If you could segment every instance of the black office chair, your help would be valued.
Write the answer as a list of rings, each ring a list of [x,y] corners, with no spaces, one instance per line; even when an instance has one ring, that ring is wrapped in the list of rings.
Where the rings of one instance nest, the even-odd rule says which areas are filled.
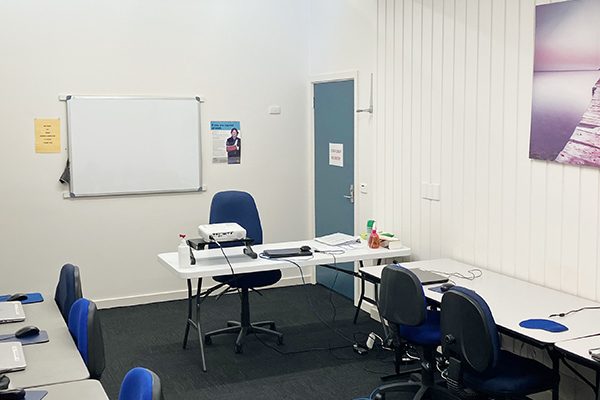
[[[83,297],[82,292],[79,269],[77,266],[70,264],[65,264],[61,269],[58,282],[55,293],[54,299],[66,323],[68,323],[68,317],[72,306],[75,301]]]
[[[241,321],[228,321],[228,327],[210,332],[205,335],[205,344],[211,344],[213,336],[224,334],[238,334],[235,344],[235,352],[240,354],[243,350],[243,341],[246,336],[253,333],[265,334],[276,337],[279,345],[283,343],[283,334],[277,331],[274,321],[250,322],[249,290],[272,285],[280,280],[282,275],[280,270],[271,270],[271,271],[248,273],[213,277],[216,281],[227,284],[231,288],[235,290],[241,290]],[[237,191],[226,191],[215,194],[212,200],[210,214],[210,223],[219,223],[234,222],[246,229],[248,237],[254,240],[254,244],[262,244],[262,229],[258,212],[255,202],[251,195],[245,192]],[[239,246],[239,242],[220,243],[222,247]]]
[[[449,366],[447,370],[447,383],[449,388],[462,397],[471,397],[478,394],[500,399],[525,398],[529,395],[558,388],[558,376],[549,368],[534,360],[517,355],[501,349],[499,334],[491,312],[486,302],[475,291],[455,286],[443,295],[442,302],[441,330],[443,337],[443,354],[449,358]],[[466,389],[471,389],[476,393],[466,393]]]
[[[92,379],[100,379],[105,367],[105,354],[103,336],[98,312],[95,303],[85,298],[81,298],[74,303],[69,314],[68,328],[85,363]]]
[[[387,321],[395,335],[394,341],[396,348],[401,348],[403,340],[409,342],[417,348],[421,361],[421,383],[406,382],[392,383],[380,386],[370,396],[375,399],[384,399],[386,393],[397,392],[415,391],[416,393],[412,400],[419,400],[439,393],[448,396],[450,392],[435,384],[434,376],[435,366],[435,352],[441,341],[440,324],[440,313],[435,309],[428,308],[422,285],[417,276],[411,271],[399,265],[393,264],[385,267],[382,273],[379,300],[379,307],[382,317]]]

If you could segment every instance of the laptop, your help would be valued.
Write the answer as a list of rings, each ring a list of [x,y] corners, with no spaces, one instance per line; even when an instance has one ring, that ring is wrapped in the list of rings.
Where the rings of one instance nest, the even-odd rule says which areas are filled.
[[[448,277],[429,271],[418,268],[411,268],[410,270],[417,276],[420,281],[422,285],[428,285],[433,284],[444,283],[448,281]]]
[[[17,301],[10,302],[0,302],[0,323],[20,322],[25,320],[25,313],[21,302]]]
[[[0,342],[0,373],[10,372],[24,370],[26,367],[26,362],[21,342]]]

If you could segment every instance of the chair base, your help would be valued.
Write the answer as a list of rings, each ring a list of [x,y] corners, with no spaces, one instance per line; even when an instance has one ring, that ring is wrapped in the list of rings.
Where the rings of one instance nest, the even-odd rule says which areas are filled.
[[[377,393],[373,398],[373,400],[385,400],[386,393],[397,392],[407,392],[411,391],[416,393],[411,400],[420,400],[427,399],[442,400],[440,399],[449,400],[461,400],[459,397],[444,387],[435,385],[429,386],[423,386],[421,383],[405,382],[403,383],[394,383],[380,386]]]
[[[264,334],[276,337],[277,339],[277,344],[282,345],[283,343],[283,333],[276,331],[275,325],[274,321],[263,321],[247,324],[249,325],[243,325],[237,321],[228,321],[227,324],[228,327],[209,332],[204,337],[205,344],[209,345],[212,344],[212,337],[225,334],[238,334],[234,347],[235,353],[243,353],[243,343],[247,335],[254,334]],[[269,328],[265,328],[265,326],[269,326]]]

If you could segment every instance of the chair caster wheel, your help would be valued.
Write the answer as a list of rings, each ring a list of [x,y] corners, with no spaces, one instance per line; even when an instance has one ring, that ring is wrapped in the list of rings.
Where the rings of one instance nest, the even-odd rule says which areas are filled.
[[[212,338],[209,336],[205,336],[204,343],[207,345],[211,345],[212,343]]]
[[[279,345],[283,345],[284,343],[283,336],[279,336],[277,340],[277,344]]]
[[[237,343],[234,347],[234,352],[237,354],[241,354],[243,353],[243,349],[241,345],[237,345]]]

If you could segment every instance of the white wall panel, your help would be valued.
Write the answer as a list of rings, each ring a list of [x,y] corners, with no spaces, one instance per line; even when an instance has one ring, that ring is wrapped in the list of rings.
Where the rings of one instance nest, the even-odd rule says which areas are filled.
[[[375,186],[376,206],[385,208],[377,211],[382,226],[397,231],[404,242],[413,249],[413,258],[450,257],[588,298],[600,300],[600,211],[600,172],[594,169],[563,165],[528,159],[531,110],[535,10],[536,0],[379,0],[378,41],[378,149],[378,164],[394,165],[394,173],[381,175]],[[571,376],[563,377],[562,397],[580,399],[591,398],[591,392]],[[441,184],[440,202],[422,199],[421,182]]]

